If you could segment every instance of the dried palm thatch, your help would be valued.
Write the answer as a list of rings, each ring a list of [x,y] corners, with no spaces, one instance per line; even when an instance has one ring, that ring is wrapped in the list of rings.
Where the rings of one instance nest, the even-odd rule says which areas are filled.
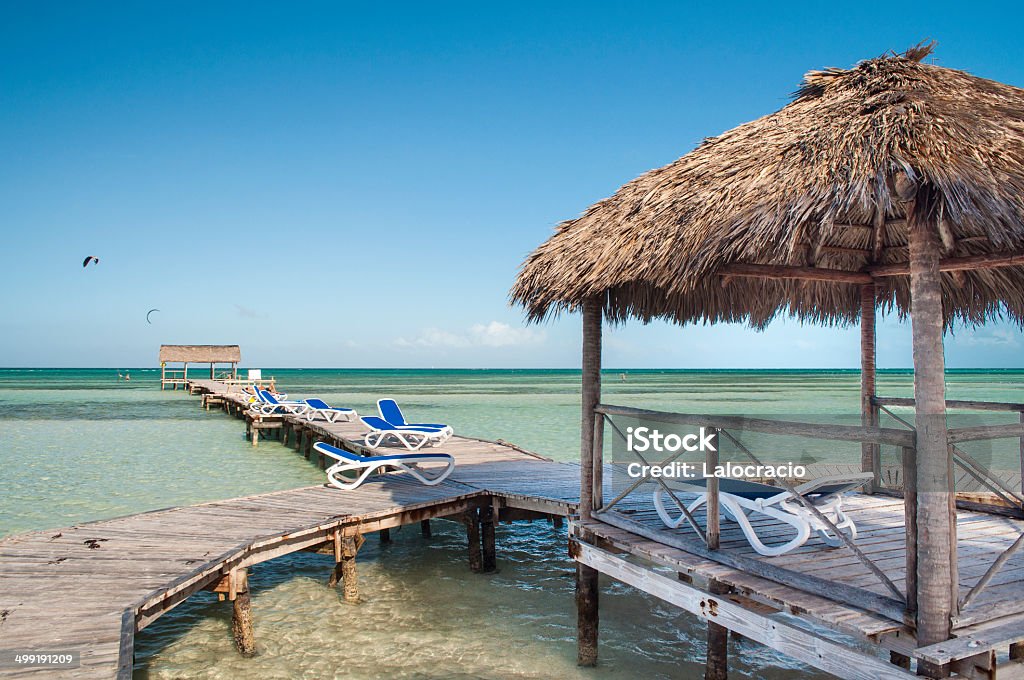
[[[875,275],[880,305],[905,315],[910,309],[908,276],[885,276],[881,266],[907,263],[906,202],[915,187],[929,186],[937,197],[933,210],[946,258],[1024,252],[1024,90],[921,61],[933,50],[930,44],[862,62],[849,70],[832,68],[808,73],[792,102],[780,110],[708,140],[673,163],[640,176],[577,218],[558,225],[555,234],[528,257],[510,294],[513,302],[523,305],[533,321],[577,307],[587,298],[600,295],[610,320],[665,318],[679,322],[744,321],[761,328],[779,313],[827,324],[846,324],[859,319],[858,281]],[[977,324],[1002,313],[1020,323],[1024,317],[1024,265],[943,273],[945,319]],[[804,267],[862,273],[845,282],[727,276],[739,263]]]
[[[196,363],[240,363],[240,347],[236,345],[161,345],[159,353],[159,361],[171,363],[181,362]]]

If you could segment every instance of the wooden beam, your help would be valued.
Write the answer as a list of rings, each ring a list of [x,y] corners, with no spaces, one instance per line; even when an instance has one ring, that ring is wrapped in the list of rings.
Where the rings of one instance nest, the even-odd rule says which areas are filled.
[[[1024,253],[1016,252],[1014,253],[997,253],[957,258],[942,259],[938,263],[939,271],[945,272],[1000,268],[1014,266],[1024,266]],[[900,264],[882,265],[868,268],[867,272],[875,278],[907,275],[911,272],[909,263],[898,263]]]
[[[724,597],[714,597],[680,580],[667,577],[641,565],[631,563],[593,546],[581,542],[577,549],[579,561],[618,580],[685,610],[707,621],[738,632],[743,636],[817,668],[850,680],[908,680],[915,676],[876,657],[836,643],[802,628],[788,624],[785,620],[760,614],[746,609]]]
[[[731,264],[720,268],[716,273],[721,276],[771,279],[796,279],[837,283],[862,284],[872,283],[872,276],[868,273],[812,267],[800,267],[781,265],[747,264]]]
[[[909,271],[912,306],[912,326],[917,445],[916,458],[917,502],[917,641],[923,646],[944,642],[951,637],[951,627],[957,601],[956,536],[952,465],[952,457],[948,446],[945,406],[943,335],[944,324],[939,263],[940,247],[936,232],[936,194],[927,186],[922,186],[907,206],[910,255]],[[950,673],[948,667],[924,663],[922,673],[931,677],[945,677]]]
[[[607,415],[620,415],[667,423],[746,430],[763,433],[805,437],[835,441],[868,442],[901,446],[910,446],[914,444],[914,433],[901,429],[829,424],[807,423],[742,417],[701,414],[684,414],[605,404],[599,404],[596,410]]]

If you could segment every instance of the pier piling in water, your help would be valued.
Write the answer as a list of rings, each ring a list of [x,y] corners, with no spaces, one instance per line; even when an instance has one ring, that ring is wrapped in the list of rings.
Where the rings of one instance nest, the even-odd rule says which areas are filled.
[[[729,633],[728,629],[709,620],[707,624],[707,652],[706,659],[705,680],[726,680],[728,676],[728,639]],[[716,580],[708,580],[708,592],[713,595],[725,595],[731,589],[726,585]]]
[[[421,533],[424,538],[432,538],[432,531],[431,524],[429,519],[425,519],[420,522],[421,529]]]
[[[466,525],[467,531],[469,569],[474,573],[479,573],[483,571],[483,565],[480,534],[480,524],[479,513],[475,508],[464,513],[462,517],[462,522]]]
[[[599,618],[598,595],[598,570],[577,561],[576,570],[576,596],[578,639],[578,657],[577,662],[579,666],[591,667],[596,665],[598,656],[598,634]]]
[[[482,572],[494,572],[496,568],[495,525],[493,508],[490,506],[480,508],[480,521],[482,545]]]
[[[358,578],[356,564],[356,557],[358,552],[365,540],[361,534],[351,535],[343,535],[341,531],[336,531],[333,538],[335,562],[335,566],[328,583],[328,587],[334,587],[341,581],[344,601],[354,604],[359,602]]]

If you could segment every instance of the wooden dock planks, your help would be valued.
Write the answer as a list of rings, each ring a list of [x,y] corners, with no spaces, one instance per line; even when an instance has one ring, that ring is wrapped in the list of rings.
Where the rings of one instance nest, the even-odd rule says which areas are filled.
[[[2,672],[14,676],[93,678],[130,677],[132,641],[129,637],[193,593],[219,579],[230,570],[324,543],[335,529],[350,527],[362,532],[452,514],[508,493],[512,507],[522,498],[545,502],[544,511],[567,516],[575,507],[578,490],[578,466],[555,463],[503,444],[456,437],[441,449],[456,456],[456,471],[443,483],[429,488],[396,473],[371,482],[347,492],[329,486],[314,486],[169,509],[13,536],[0,540],[0,612],[5,613],[0,629],[3,647],[42,650],[80,650],[82,667],[72,670],[34,669]],[[364,429],[353,423],[307,423],[319,435],[357,448]],[[230,399],[224,386],[213,381],[189,381],[200,389]],[[126,611],[132,624],[122,631]]]

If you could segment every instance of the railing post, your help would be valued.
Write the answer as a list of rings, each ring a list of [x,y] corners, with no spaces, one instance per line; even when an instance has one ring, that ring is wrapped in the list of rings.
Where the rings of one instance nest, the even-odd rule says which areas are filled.
[[[596,512],[604,507],[603,494],[603,463],[604,414],[595,411],[594,416],[593,447],[593,459],[592,463],[593,469],[593,508]]]
[[[907,611],[912,621],[916,617],[917,605],[917,505],[916,450],[912,447],[902,447],[902,465],[905,523],[906,554],[905,559],[906,570],[905,591]]]
[[[705,462],[706,470],[712,473],[711,477],[707,478],[706,527],[706,542],[709,549],[714,550],[719,549],[720,537],[719,479],[714,472],[719,463],[719,448],[721,439],[716,431],[713,441],[713,448],[709,447],[705,452]]]
[[[1020,473],[1021,471],[1021,491],[1024,495],[1024,436],[1022,436],[1019,441]],[[1024,410],[1019,413],[1019,422],[1024,426]]]

